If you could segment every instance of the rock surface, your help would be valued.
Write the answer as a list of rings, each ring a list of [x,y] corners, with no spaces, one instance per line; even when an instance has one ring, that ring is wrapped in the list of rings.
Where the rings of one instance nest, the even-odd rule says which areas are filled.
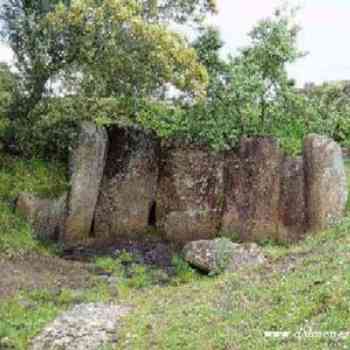
[[[241,240],[248,241],[271,239],[278,239],[279,217],[280,183],[281,173],[282,152],[277,141],[271,137],[255,137],[253,138],[243,138],[240,143],[239,152],[230,152],[226,154],[225,171],[225,207],[223,219],[222,231],[226,233],[238,233]]]
[[[107,345],[117,341],[117,328],[121,317],[128,313],[129,308],[115,305],[95,304],[79,304],[69,311],[65,312],[50,324],[36,337],[32,340],[31,350],[98,350]]]
[[[177,242],[184,242],[215,237],[220,227],[223,207],[223,198],[224,192],[223,173],[224,159],[223,154],[211,153],[207,148],[197,145],[187,145],[170,141],[162,145],[159,180],[157,198],[157,209],[156,213],[158,226],[169,240]]]
[[[17,197],[16,208],[17,213],[25,217],[32,226],[37,236],[42,239],[49,240],[57,240],[62,237],[64,230],[64,225],[66,214],[66,210],[67,194],[63,194],[59,199],[45,199],[37,198],[35,195],[27,193],[22,193]]]
[[[107,148],[108,144],[108,137],[105,129],[97,127],[94,123],[88,122],[82,122],[77,148],[73,150],[70,158],[71,186],[68,201],[68,213],[65,225],[64,241],[68,244],[72,242],[76,243],[87,239],[91,232],[95,210],[104,168]]]
[[[191,242],[185,245],[183,252],[184,258],[190,264],[205,272],[212,273],[219,273],[225,271],[234,271],[243,267],[252,266],[257,266],[265,262],[265,258],[260,249],[255,243],[245,244],[241,244],[233,243],[229,240],[225,238],[218,238],[214,240],[202,240]]]
[[[304,155],[306,179],[307,215],[308,223],[308,229],[311,231],[321,230],[339,222],[343,217],[347,201],[348,194],[347,181],[341,148],[336,142],[324,136],[316,135],[310,135],[305,138],[304,147]]]
[[[279,209],[280,215],[279,238],[282,241],[297,241],[304,237],[307,228],[306,225],[306,207],[305,184],[304,162],[302,158],[297,158],[285,157],[282,163],[281,172],[281,189]]]
[[[127,237],[134,238],[145,232],[149,226],[152,207],[155,202],[158,178],[159,146],[158,140],[154,135],[136,127],[129,127],[127,128],[115,128],[110,131],[110,144],[107,161],[95,215],[94,236],[99,240],[106,240],[121,237]]]

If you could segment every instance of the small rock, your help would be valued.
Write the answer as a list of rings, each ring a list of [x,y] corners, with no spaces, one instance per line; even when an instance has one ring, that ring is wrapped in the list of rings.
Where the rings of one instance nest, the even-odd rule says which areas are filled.
[[[225,238],[219,238],[214,240],[202,240],[189,243],[185,246],[183,252],[185,260],[192,265],[205,272],[212,274],[216,274],[225,271],[234,271],[242,267],[251,266],[256,266],[261,264],[266,260],[259,247],[255,244],[236,244]]]

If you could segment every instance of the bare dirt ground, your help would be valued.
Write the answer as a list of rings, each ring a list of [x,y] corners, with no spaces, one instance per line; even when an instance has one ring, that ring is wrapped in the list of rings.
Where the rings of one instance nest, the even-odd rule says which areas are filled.
[[[174,253],[173,247],[159,240],[148,240],[142,241],[120,240],[112,245],[108,248],[78,248],[71,250],[64,251],[61,257],[55,256],[45,256],[33,254],[17,257],[0,256],[0,299],[13,296],[21,290],[48,289],[84,289],[92,286],[96,276],[105,272],[96,270],[94,263],[97,256],[108,256],[116,258],[123,252],[128,252],[136,263],[156,266],[168,271],[171,269],[171,260]]]
[[[34,255],[10,258],[0,256],[0,269],[1,273],[0,284],[0,299],[12,296],[22,290],[66,288],[78,289],[81,288],[87,288],[92,283],[92,275],[88,270],[88,265],[80,262],[67,261],[59,257]]]

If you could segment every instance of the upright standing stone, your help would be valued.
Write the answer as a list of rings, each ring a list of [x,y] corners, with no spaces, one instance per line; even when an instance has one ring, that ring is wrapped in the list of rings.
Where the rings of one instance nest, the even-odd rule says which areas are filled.
[[[242,138],[238,154],[233,152],[226,155],[227,162],[225,172],[225,207],[222,230],[226,234],[233,233],[238,234],[240,239],[244,241],[249,241],[269,239],[279,239],[279,210],[280,188],[280,175],[282,156],[278,141],[271,137],[253,137],[251,138]]]
[[[281,171],[281,183],[280,206],[280,216],[279,239],[285,241],[295,241],[300,240],[304,236],[306,229],[306,212],[305,189],[305,184],[304,163],[302,158],[297,158],[285,157],[282,164]]]
[[[162,146],[159,186],[157,197],[157,220],[161,231],[165,233],[166,238],[172,241],[185,242],[194,240],[212,238],[216,236],[220,227],[224,196],[223,171],[224,159],[223,154],[212,153],[207,147],[199,145],[188,145],[170,141]]]
[[[110,145],[100,194],[96,210],[94,232],[96,239],[101,241],[115,238],[123,236],[130,238],[134,238],[145,232],[149,226],[151,212],[155,202],[159,168],[159,141],[153,134],[136,127],[115,128],[110,131]]]
[[[71,185],[68,201],[68,213],[66,221],[64,239],[67,244],[81,242],[88,238],[91,232],[95,210],[105,163],[108,140],[107,132],[104,127],[99,128],[94,123],[88,122],[83,122],[81,126],[77,147],[72,151],[70,159]]]
[[[241,236],[242,225],[241,218],[243,207],[241,202],[243,194],[242,193],[242,179],[243,173],[241,165],[241,160],[239,155],[239,151],[231,150],[226,152],[225,156],[224,177],[224,210],[222,220],[221,233],[228,237],[235,239],[240,238]]]
[[[348,193],[345,169],[342,155],[342,151],[339,145],[334,141],[324,136],[313,134],[306,137],[304,143],[304,153],[306,184],[306,197],[308,226],[311,231],[315,231],[324,229],[340,221],[344,214],[347,201]]]

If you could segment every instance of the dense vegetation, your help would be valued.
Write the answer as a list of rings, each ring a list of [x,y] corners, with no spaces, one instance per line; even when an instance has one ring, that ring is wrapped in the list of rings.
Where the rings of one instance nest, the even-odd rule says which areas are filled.
[[[14,50],[16,75],[3,64],[0,69],[0,137],[10,149],[28,156],[65,159],[76,138],[76,127],[82,119],[90,119],[107,126],[116,123],[137,123],[154,130],[162,137],[178,135],[209,144],[215,149],[226,149],[236,145],[242,135],[273,135],[280,138],[282,143],[290,153],[299,153],[303,135],[312,132],[325,133],[346,145],[350,136],[348,84],[342,82],[298,89],[288,76],[287,67],[304,54],[298,50],[296,42],[299,29],[295,24],[293,11],[278,11],[270,18],[260,21],[250,33],[250,44],[234,55],[224,59],[220,53],[223,44],[217,29],[204,25],[205,16],[216,11],[215,1],[139,1],[110,0],[102,2],[96,0],[76,1],[36,1],[10,0],[1,10],[2,28],[2,39]],[[174,31],[174,23],[179,27],[190,26],[197,36],[193,43],[184,35]]]

